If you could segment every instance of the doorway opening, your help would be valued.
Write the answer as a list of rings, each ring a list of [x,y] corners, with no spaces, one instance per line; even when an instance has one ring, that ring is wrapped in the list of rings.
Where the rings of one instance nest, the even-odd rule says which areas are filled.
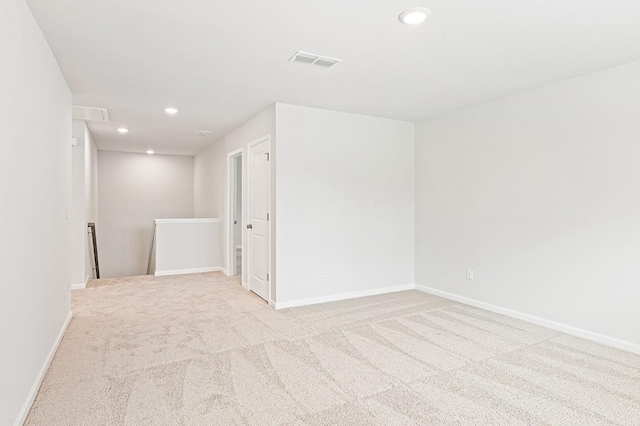
[[[243,260],[244,256],[243,249],[243,226],[244,222],[243,201],[244,188],[243,175],[243,150],[239,149],[228,154],[227,159],[228,183],[228,193],[227,232],[227,271],[230,276],[240,276],[244,277],[243,270]],[[244,286],[244,278],[242,281]]]

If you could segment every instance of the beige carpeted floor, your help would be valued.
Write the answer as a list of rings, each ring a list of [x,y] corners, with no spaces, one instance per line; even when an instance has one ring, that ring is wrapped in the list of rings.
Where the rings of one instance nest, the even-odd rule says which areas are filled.
[[[213,273],[178,277],[141,277],[101,281],[91,288],[73,293],[74,316],[25,424],[32,425],[390,425],[640,425],[640,356],[581,340],[540,327],[418,292],[410,291],[274,312],[260,299],[242,289],[237,280]]]

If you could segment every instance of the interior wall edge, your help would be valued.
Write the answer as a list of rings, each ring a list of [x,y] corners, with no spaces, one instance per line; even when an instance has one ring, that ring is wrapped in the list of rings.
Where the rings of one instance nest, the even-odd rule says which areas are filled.
[[[64,336],[73,316],[71,310],[68,314],[66,319],[47,357],[40,370],[32,387],[14,424],[16,426],[20,426],[24,423],[35,400],[43,380]]]
[[[640,344],[635,343],[616,338],[547,319],[474,299],[418,284],[416,284],[414,289],[430,294],[478,308],[541,326],[570,335],[623,350],[634,353],[640,354]]]
[[[330,302],[345,300],[377,295],[393,293],[402,291],[415,290],[415,284],[406,284],[395,286],[366,290],[319,297],[313,298],[293,300],[286,302],[274,302],[272,306],[277,310],[298,307],[320,304]]]

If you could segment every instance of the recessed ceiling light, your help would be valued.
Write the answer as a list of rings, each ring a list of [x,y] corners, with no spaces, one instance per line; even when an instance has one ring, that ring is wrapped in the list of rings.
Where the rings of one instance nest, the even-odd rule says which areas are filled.
[[[146,153],[150,155],[154,154],[154,151],[152,150],[147,150]]]
[[[406,10],[400,14],[398,18],[402,23],[410,25],[417,25],[423,22],[431,15],[431,11],[429,9],[422,7],[415,7]]]
[[[128,133],[129,130],[126,128],[118,128],[117,131],[122,134]]]
[[[168,107],[164,110],[167,114],[172,115],[176,114],[178,111],[178,109],[173,107]]]

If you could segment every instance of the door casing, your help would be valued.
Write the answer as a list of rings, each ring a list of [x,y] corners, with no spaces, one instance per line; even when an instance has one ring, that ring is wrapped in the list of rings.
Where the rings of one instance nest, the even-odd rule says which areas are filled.
[[[227,154],[227,183],[226,244],[227,262],[225,271],[227,276],[234,276],[236,269],[236,248],[234,242],[234,227],[236,184],[236,169],[235,162],[238,156],[240,156],[244,165],[245,162],[244,149],[240,148]],[[246,198],[245,189],[246,181],[242,178],[242,203],[243,209],[239,225],[241,227],[242,243],[242,263],[245,264],[246,255],[245,244],[245,230],[244,232]],[[242,287],[249,288],[245,282],[244,265],[241,272]]]

